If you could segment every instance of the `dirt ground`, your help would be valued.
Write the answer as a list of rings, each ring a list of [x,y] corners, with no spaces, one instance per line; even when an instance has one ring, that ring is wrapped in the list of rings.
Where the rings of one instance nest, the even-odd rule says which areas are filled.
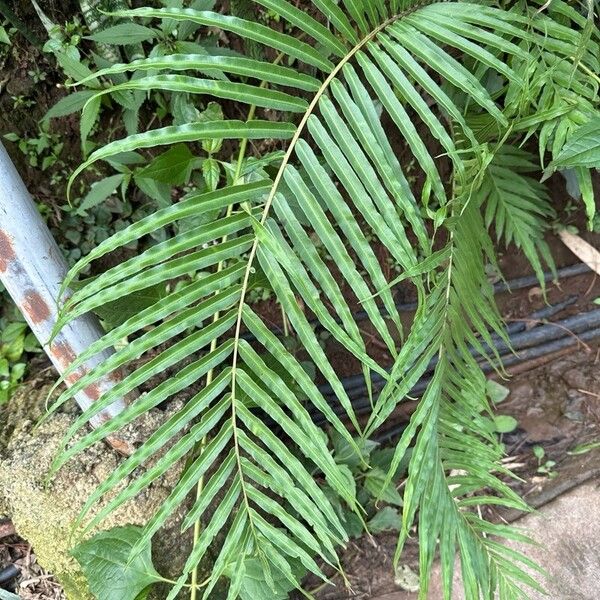
[[[47,573],[38,563],[34,552],[29,544],[14,534],[14,530],[10,521],[0,522],[0,573],[4,565],[14,565],[21,571],[17,579],[2,584],[5,589],[15,592],[24,600],[67,600],[60,585],[52,575]]]

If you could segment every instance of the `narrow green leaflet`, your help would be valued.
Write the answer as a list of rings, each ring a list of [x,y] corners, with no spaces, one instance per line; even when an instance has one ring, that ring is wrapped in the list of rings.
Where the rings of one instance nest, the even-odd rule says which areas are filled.
[[[237,102],[281,111],[302,112],[307,108],[307,101],[279,91],[265,89],[252,85],[198,78],[182,75],[169,74],[143,77],[134,79],[99,92],[97,95],[114,94],[123,90],[160,91],[194,94],[209,94],[216,98],[228,99]],[[215,139],[220,135],[216,132],[208,137]]]
[[[192,123],[178,126],[170,126],[155,130],[133,135],[125,139],[112,142],[92,153],[85,163],[79,166],[70,178],[67,192],[69,193],[74,179],[85,169],[98,160],[104,160],[123,152],[129,152],[140,149],[183,142],[192,142],[210,139],[262,139],[266,138],[281,139],[287,139],[293,136],[295,128],[292,124],[258,120],[247,123],[233,120],[229,121],[223,121]]]
[[[554,170],[558,168],[578,167],[595,168],[600,168],[600,117],[597,117],[575,130],[558,154],[554,157],[548,168]]]
[[[86,256],[79,260],[67,275],[61,289],[61,297],[78,273],[93,261],[122,246],[126,245],[176,221],[201,214],[223,209],[232,204],[248,202],[267,192],[270,187],[268,181],[256,181],[256,182],[235,186],[219,191],[204,193],[192,193],[184,197],[181,201],[174,205],[157,211],[151,215],[132,224],[102,242]]]
[[[160,9],[144,8],[120,11],[114,14],[123,17],[148,17],[169,18],[177,20],[187,20],[204,25],[218,28],[235,33],[241,36],[267,45],[283,52],[308,64],[326,70],[332,67],[332,63],[318,51],[306,43],[288,35],[280,33],[264,25],[235,17],[208,11],[199,11],[192,9],[164,8]]]
[[[160,33],[156,30],[136,23],[121,23],[97,32],[85,37],[99,43],[117,45],[134,45],[137,43],[153,39]]]
[[[169,55],[134,60],[129,63],[121,63],[97,71],[92,77],[94,78],[132,71],[165,70],[171,71],[190,70],[196,70],[204,72],[208,70],[215,70],[257,79],[267,82],[309,91],[316,91],[320,85],[318,80],[305,74],[301,74],[290,68],[279,65],[275,65],[244,57],[194,54],[173,54]],[[78,85],[87,83],[89,78],[77,81]],[[92,92],[79,92],[71,95],[82,94],[92,94]]]

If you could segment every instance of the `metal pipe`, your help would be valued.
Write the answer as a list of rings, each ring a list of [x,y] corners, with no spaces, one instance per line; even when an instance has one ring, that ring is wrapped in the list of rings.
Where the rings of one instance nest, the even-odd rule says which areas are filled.
[[[506,281],[500,281],[494,284],[493,288],[495,294],[506,291],[513,292],[516,290],[539,285],[539,281],[536,275],[525,276]],[[556,275],[552,272],[545,272],[542,277],[546,283],[556,280],[559,281],[563,279],[585,274],[591,272],[591,268],[586,263],[576,263],[576,264],[561,268],[556,271]]]
[[[19,576],[21,572],[20,568],[14,564],[9,564],[0,571],[0,586]]]
[[[537,275],[528,275],[510,280],[496,282],[493,286],[494,294],[499,294],[505,292],[513,292],[517,290],[539,285],[539,280]],[[543,273],[543,280],[547,283],[551,281],[559,281],[591,272],[590,267],[584,263],[577,263],[557,270],[556,273],[550,271]],[[395,305],[398,312],[414,312],[418,307],[417,302],[397,302]],[[357,322],[368,319],[368,312],[361,310],[353,313],[353,319]],[[315,330],[319,332],[325,329],[318,319],[310,319],[309,323]],[[255,341],[255,337],[250,331],[242,332],[241,337],[247,341]],[[273,325],[268,328],[273,332],[278,334],[283,334],[282,327]],[[342,324],[342,320],[339,317],[332,315],[333,320],[338,324]],[[385,308],[380,308],[380,314],[385,317],[388,314]]]
[[[586,340],[590,331],[596,331],[600,326],[600,308],[589,312],[579,314],[554,322],[541,325],[523,333],[519,333],[510,338],[514,354],[503,342],[499,349],[500,353],[508,352],[502,358],[502,364],[506,367],[544,354],[546,350],[539,350],[546,347],[553,348],[551,345],[554,340],[559,344],[558,349],[569,346],[567,339],[576,344],[578,339]],[[370,401],[366,396],[366,388],[363,377],[361,386],[355,384],[356,376],[341,380],[357,415],[370,411],[371,405]],[[436,361],[432,361],[425,372],[423,377],[408,394],[412,396],[418,396],[426,387],[430,379],[429,375]],[[328,395],[326,389],[323,385],[320,389],[338,416],[343,416],[345,412],[333,392]],[[374,393],[378,393],[383,386],[384,379],[377,375],[373,380],[372,388]],[[324,423],[325,418],[320,412],[311,410],[311,416],[316,424]],[[482,362],[481,367],[484,372],[491,372],[494,368],[487,362]],[[352,380],[352,387],[347,387],[348,379]],[[471,354],[476,355],[475,349],[471,349]]]
[[[4,147],[0,143],[0,278],[59,373],[63,373],[77,356],[103,335],[99,322],[92,314],[86,314],[68,323],[49,344],[52,330],[57,318],[57,302],[60,286],[67,272],[68,266],[59,248],[39,213],[23,182]],[[85,410],[104,393],[113,387],[118,379],[114,374],[101,378],[77,394],[75,398],[80,407]],[[78,379],[108,358],[112,354],[108,350],[99,353],[65,378],[67,385],[73,385]],[[90,420],[91,425],[96,427],[117,415],[125,408],[125,400],[119,399]],[[112,437],[108,442],[121,452],[130,453],[129,444]]]
[[[576,337],[566,334],[562,338],[555,340],[526,349],[516,355],[510,355],[503,361],[505,366],[509,366],[527,362],[545,356],[550,355],[582,342],[588,342],[600,338],[600,327],[596,327],[582,332]],[[408,423],[401,423],[384,430],[374,437],[374,441],[381,443],[385,443],[402,434]],[[430,381],[430,376],[417,384],[411,394],[416,390],[418,393],[422,393]],[[492,370],[484,368],[484,371]]]
[[[513,348],[519,348],[526,344],[528,338],[533,338],[537,335],[537,329],[532,329],[520,336],[518,335],[526,329],[526,322],[516,322],[506,326],[506,332],[510,337]],[[574,295],[557,304],[545,307],[535,312],[531,315],[530,319],[535,320],[544,320],[550,318],[574,303],[577,299]],[[357,389],[362,393],[365,388],[365,384],[364,375],[359,374],[342,379],[342,383],[346,391],[350,394]],[[495,334],[491,336],[496,345],[496,349],[500,352],[505,352],[507,349],[506,345],[500,337]],[[371,373],[372,385],[382,387],[385,383],[384,377],[376,373]],[[326,383],[319,386],[319,391],[326,396],[330,396],[334,395],[331,385]],[[437,359],[433,358],[426,371],[427,372],[431,371],[437,363]],[[489,350],[488,344],[483,344],[484,349]],[[556,337],[562,335],[561,331],[557,328],[558,333]],[[532,343],[528,343],[531,345],[538,342],[538,338]],[[569,322],[567,326],[572,327],[573,324]],[[598,309],[598,315],[600,315],[600,309]],[[584,322],[588,315],[583,318]],[[561,321],[559,324],[565,325]],[[476,353],[473,349],[472,354]],[[582,320],[579,317],[577,321]]]

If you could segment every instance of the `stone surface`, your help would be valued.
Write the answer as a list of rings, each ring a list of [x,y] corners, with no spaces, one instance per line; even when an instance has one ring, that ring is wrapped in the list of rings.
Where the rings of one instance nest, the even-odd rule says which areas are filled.
[[[533,572],[527,571],[538,580],[546,590],[548,595],[533,592],[529,593],[531,600],[599,600],[600,593],[600,482],[595,481],[584,484],[561,496],[538,511],[519,520],[518,525],[526,529],[539,546],[526,545],[512,542],[510,546],[524,553],[543,567],[550,577],[545,580]],[[400,591],[373,598],[373,600],[415,600],[418,594]],[[442,600],[443,596],[439,584],[439,572],[435,569],[428,598],[430,600]],[[464,595],[460,591],[460,579],[458,574],[455,578],[453,600],[464,600]]]
[[[57,576],[70,600],[89,600],[87,585],[76,561],[70,555],[70,550],[76,541],[73,535],[73,523],[88,496],[114,469],[122,459],[106,443],[97,443],[69,461],[48,485],[45,480],[51,463],[68,428],[72,424],[77,411],[57,412],[32,431],[33,423],[42,415],[49,387],[26,383],[10,401],[10,414],[0,415],[0,495],[0,515],[9,516],[14,524],[18,534],[31,544],[41,565]],[[138,495],[109,516],[102,524],[103,529],[129,524],[144,524],[164,502],[178,478],[183,464],[155,481]],[[189,548],[190,535],[183,536],[179,530],[184,512],[178,512],[154,542],[154,562],[158,569],[167,577],[179,574]],[[138,445],[180,406],[175,402],[166,412],[151,411],[126,435],[134,445]],[[151,459],[148,463],[139,469],[149,468],[156,459]]]

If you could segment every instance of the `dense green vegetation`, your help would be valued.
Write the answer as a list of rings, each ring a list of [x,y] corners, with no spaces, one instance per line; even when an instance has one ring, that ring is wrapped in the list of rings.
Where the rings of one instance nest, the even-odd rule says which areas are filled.
[[[521,247],[538,276],[553,261],[543,237],[556,216],[544,183],[556,170],[568,170],[571,184],[578,186],[591,228],[596,217],[591,172],[600,165],[599,38],[592,4],[452,1],[314,0],[299,8],[286,0],[259,0],[232,16],[209,0],[190,3],[166,2],[164,7],[113,10],[90,37],[103,49],[84,61],[69,37],[54,35],[50,48],[77,89],[50,111],[49,118],[81,110],[81,139],[86,159],[68,182],[72,197],[80,194],[78,175],[106,161],[113,170],[98,180],[73,210],[81,218],[120,188],[124,199],[134,185],[154,201],[144,213],[99,242],[77,261],[66,280],[65,290],[98,261],[124,249],[138,249],[63,300],[61,325],[86,312],[145,300],[117,318],[106,317],[107,333],[70,367],[103,349],[117,346],[114,356],[60,395],[52,411],[103,374],[125,369],[126,377],[75,422],[54,467],[194,385],[195,394],[99,487],[87,502],[79,523],[84,533],[182,459],[187,469],[163,506],[144,527],[85,542],[77,552],[99,597],[104,597],[93,557],[102,544],[111,544],[133,563],[147,564],[152,536],[190,495],[195,496],[182,527],[194,529],[194,548],[168,596],[214,597],[216,586],[228,580],[227,598],[286,598],[308,572],[324,578],[324,564],[339,569],[338,550],[357,530],[398,527],[397,561],[408,536],[416,531],[420,546],[420,597],[426,598],[432,563],[439,556],[446,596],[451,598],[455,553],[459,555],[466,598],[513,599],[538,585],[522,569],[530,561],[498,542],[523,536],[516,529],[486,521],[480,514],[487,504],[528,510],[508,484],[481,360],[502,371],[491,335],[506,337],[485,269],[496,266],[495,241]],[[387,381],[365,420],[358,418],[312,319],[360,365],[367,383],[374,372]],[[384,458],[371,441],[434,359],[435,371],[402,437]],[[133,402],[119,417],[90,432],[83,429],[92,415],[158,374],[167,378]],[[295,342],[280,340],[251,302],[266,291],[277,300]],[[96,123],[119,104],[127,136],[99,146],[89,141]],[[392,291],[400,284],[410,287],[419,304],[411,326],[403,328]],[[392,366],[375,359],[355,316],[357,305],[367,313],[370,330],[392,359]],[[330,384],[346,413],[340,419],[315,385],[317,378]],[[149,569],[128,588],[131,598],[161,577]],[[198,582],[198,566],[212,547],[214,559],[210,579]],[[383,247],[395,266],[390,276],[375,253]],[[110,497],[96,516],[89,519],[89,508]],[[400,496],[394,484],[401,471],[407,477]],[[315,410],[323,416],[327,433],[312,421]],[[153,457],[152,469],[137,469]]]

